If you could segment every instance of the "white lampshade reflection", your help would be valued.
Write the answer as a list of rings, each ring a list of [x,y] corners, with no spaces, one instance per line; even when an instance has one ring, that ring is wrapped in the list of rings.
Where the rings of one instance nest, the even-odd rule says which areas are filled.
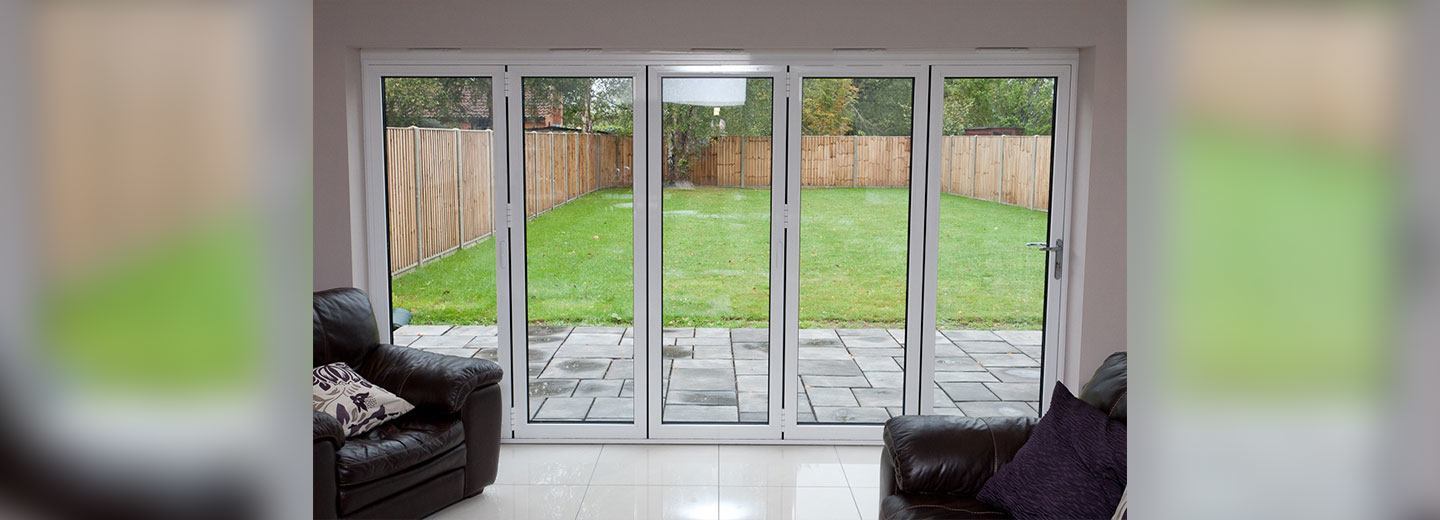
[[[669,103],[717,107],[724,106],[744,106],[746,94],[746,78],[664,78],[662,82],[662,102]]]

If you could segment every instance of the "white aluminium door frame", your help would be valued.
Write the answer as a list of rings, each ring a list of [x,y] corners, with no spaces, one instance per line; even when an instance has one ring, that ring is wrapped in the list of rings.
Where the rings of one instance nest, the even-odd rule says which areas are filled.
[[[629,424],[614,423],[538,422],[530,420],[527,322],[526,226],[523,125],[523,79],[529,77],[571,77],[628,78],[632,80],[633,135],[632,178],[633,200],[644,200],[646,185],[646,140],[640,138],[644,129],[645,72],[642,66],[518,66],[506,68],[508,128],[510,134],[521,137],[508,142],[511,211],[508,217],[512,232],[511,263],[516,268],[511,271],[513,330],[511,350],[517,354],[509,366],[515,381],[511,388],[516,401],[512,409],[512,423],[516,438],[553,439],[642,439],[646,437],[648,383],[645,370],[649,348],[648,336],[636,333],[633,338],[634,420]],[[646,216],[642,204],[632,204],[633,210],[633,326],[637,332],[646,326],[650,306],[646,302]]]
[[[365,63],[362,72],[362,114],[363,161],[366,268],[363,274],[381,338],[392,343],[390,277],[387,174],[383,106],[383,80],[389,77],[488,77],[491,81],[491,172],[506,172],[506,112],[497,108],[505,98],[505,70],[503,66],[485,65],[430,65]],[[511,343],[510,286],[502,281],[509,279],[509,260],[505,255],[510,239],[510,227],[497,225],[493,232],[496,248],[497,345],[503,346]],[[509,190],[507,175],[491,174],[492,222],[505,223],[507,200],[501,199]],[[497,362],[507,367],[512,353],[507,348],[497,348]],[[502,436],[510,436],[509,415],[502,417]],[[501,383],[503,389],[512,384],[511,371],[506,371]],[[505,408],[511,408],[510,394],[502,391]]]
[[[1056,380],[1062,377],[1059,367],[1064,367],[1065,288],[1068,283],[1069,264],[1067,256],[1074,244],[1070,239],[1070,201],[1072,186],[1074,103],[1074,62],[1043,64],[994,65],[990,64],[933,66],[930,82],[932,96],[927,142],[942,143],[944,81],[948,78],[1017,78],[1048,77],[1056,79],[1054,112],[1051,191],[1047,242],[1053,245],[1058,238],[1064,240],[1064,249],[1046,254],[1046,280],[1040,407],[1042,413],[1047,409]],[[928,158],[931,181],[925,196],[928,208],[925,217],[925,304],[924,329],[936,331],[936,294],[938,279],[938,241],[941,158],[938,145]],[[921,387],[921,414],[932,414],[936,340],[933,333],[924,338],[921,363],[923,379]],[[1056,267],[1057,255],[1064,260],[1061,275],[1057,278]]]
[[[920,413],[920,349],[911,347],[919,337],[929,335],[933,343],[933,332],[926,333],[921,325],[923,257],[914,253],[922,250],[927,180],[927,141],[929,94],[928,67],[921,65],[874,65],[848,66],[791,66],[786,96],[789,100],[788,137],[793,146],[787,148],[787,169],[790,173],[785,190],[786,272],[796,274],[786,278],[785,346],[798,346],[799,316],[799,241],[803,238],[800,231],[801,189],[801,110],[804,78],[901,78],[913,80],[908,232],[906,298],[906,333],[904,383],[904,412],[908,414]],[[813,440],[847,440],[874,441],[879,439],[883,426],[879,424],[799,424],[795,411],[798,405],[799,373],[798,348],[786,348],[784,435],[786,439]]]
[[[657,173],[649,177],[646,204],[649,214],[650,269],[648,279],[650,321],[646,330],[650,343],[659,351],[663,336],[662,287],[663,282],[662,215],[663,194],[662,181],[662,93],[661,83],[664,78],[767,78],[772,80],[772,150],[786,150],[784,85],[786,80],[785,66],[696,65],[692,66],[649,66],[647,135],[649,165]],[[782,438],[782,356],[777,352],[781,345],[783,299],[780,281],[784,279],[782,240],[782,226],[784,162],[772,152],[771,170],[770,267],[769,338],[768,419],[765,424],[701,424],[667,423],[663,422],[663,394],[658,376],[650,388],[650,437],[658,439],[699,439],[778,440]],[[651,353],[649,374],[662,374],[662,355]]]

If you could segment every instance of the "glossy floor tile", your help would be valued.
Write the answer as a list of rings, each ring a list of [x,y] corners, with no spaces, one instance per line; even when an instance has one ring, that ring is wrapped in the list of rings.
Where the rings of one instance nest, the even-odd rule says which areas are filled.
[[[507,444],[502,446],[498,481],[480,495],[455,504],[434,516],[443,519],[671,519],[682,520],[777,519],[858,520],[878,517],[879,446],[640,445],[565,445]]]

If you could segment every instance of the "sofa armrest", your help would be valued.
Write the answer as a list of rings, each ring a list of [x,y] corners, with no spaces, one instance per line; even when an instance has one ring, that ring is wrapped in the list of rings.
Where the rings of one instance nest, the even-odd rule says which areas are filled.
[[[345,444],[345,438],[343,429],[338,419],[325,412],[313,412],[313,433],[314,441],[317,445],[322,442],[330,442],[334,444],[334,448],[337,449]]]
[[[459,411],[470,393],[478,388],[499,382],[504,371],[496,364],[487,360],[457,357],[427,352],[415,349],[382,344],[369,353],[356,370],[368,380],[417,406],[438,407],[452,413]]]
[[[974,496],[1001,465],[1009,462],[1028,438],[1038,419],[1027,417],[1001,418],[983,418],[940,416],[901,416],[889,420],[884,427],[885,454],[888,458],[881,465],[888,465],[894,481],[884,483],[899,492],[926,494],[949,494]]]

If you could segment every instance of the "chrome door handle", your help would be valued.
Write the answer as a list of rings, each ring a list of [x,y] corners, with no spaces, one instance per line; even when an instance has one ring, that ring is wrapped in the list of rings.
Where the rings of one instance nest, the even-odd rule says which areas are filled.
[[[1063,265],[1063,239],[1056,239],[1053,246],[1045,242],[1029,242],[1024,245],[1027,247],[1042,250],[1053,254],[1054,262],[1054,277],[1057,281],[1061,278]]]

